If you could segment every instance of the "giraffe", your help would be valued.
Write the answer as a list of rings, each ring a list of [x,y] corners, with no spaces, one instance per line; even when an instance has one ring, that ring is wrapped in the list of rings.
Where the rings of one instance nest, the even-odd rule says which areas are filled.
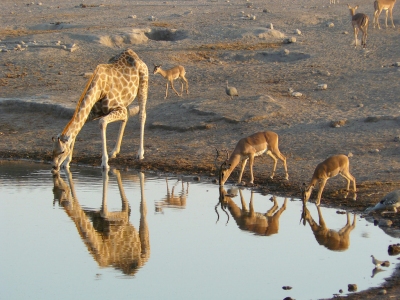
[[[303,209],[301,217],[304,226],[308,222],[312,231],[313,231],[315,238],[320,245],[322,245],[328,249],[334,251],[343,251],[347,250],[350,244],[350,235],[351,231],[355,228],[356,224],[356,215],[354,214],[353,222],[351,225],[350,217],[350,213],[347,213],[347,222],[343,228],[338,231],[333,230],[328,228],[325,222],[319,205],[316,205],[317,207],[319,219],[319,224],[315,222],[307,208],[305,203],[303,203]]]
[[[240,229],[246,231],[252,232],[257,235],[270,236],[279,232],[279,220],[282,213],[286,210],[287,202],[287,198],[285,198],[284,202],[280,209],[278,209],[278,205],[275,195],[271,199],[274,204],[265,214],[256,212],[254,211],[253,200],[253,191],[251,191],[251,197],[249,205],[250,210],[247,208],[241,188],[239,190],[242,207],[242,209],[239,208],[221,185],[220,187],[220,201],[222,201],[222,206],[227,207]]]
[[[97,66],[91,77],[88,81],[84,90],[78,102],[72,118],[67,124],[61,134],[56,138],[52,137],[53,143],[53,161],[52,174],[58,172],[61,166],[68,169],[71,161],[75,140],[86,121],[99,119],[99,125],[101,133],[102,145],[102,169],[109,169],[106,139],[106,128],[108,123],[117,121],[121,121],[119,132],[114,150],[110,154],[110,158],[115,158],[119,151],[128,117],[139,113],[140,127],[140,143],[137,158],[144,159],[144,128],[146,117],[146,104],[148,92],[148,69],[146,65],[133,50],[128,49],[110,59],[108,64],[101,64]],[[127,108],[138,95],[138,106]]]
[[[130,209],[129,204],[124,191],[121,178],[119,171],[114,171],[117,178],[118,185],[122,202],[122,210],[113,212],[108,211],[107,204],[108,171],[103,171],[103,197],[101,211],[95,211],[82,208],[79,203],[70,171],[67,168],[65,171],[68,179],[69,185],[62,179],[59,173],[55,174],[53,177],[54,188],[53,186],[54,203],[57,201],[74,223],[80,235],[88,250],[100,267],[105,267],[112,266],[127,275],[133,275],[149,260],[150,254],[150,246],[148,225],[146,219],[147,211],[147,207],[144,194],[144,173],[139,173],[141,193],[140,216],[140,220],[139,233],[129,222]]]

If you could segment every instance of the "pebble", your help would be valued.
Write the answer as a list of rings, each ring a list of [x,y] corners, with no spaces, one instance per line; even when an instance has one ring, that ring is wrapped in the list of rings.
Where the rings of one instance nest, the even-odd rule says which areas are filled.
[[[353,292],[357,291],[357,284],[348,284],[348,290],[349,292]]]

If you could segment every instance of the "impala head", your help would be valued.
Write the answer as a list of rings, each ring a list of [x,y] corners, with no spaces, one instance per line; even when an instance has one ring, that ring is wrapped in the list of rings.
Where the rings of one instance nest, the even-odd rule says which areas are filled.
[[[314,187],[314,185],[313,184],[308,186],[307,187],[305,183],[303,185],[302,193],[302,197],[303,203],[306,203],[309,199],[311,195],[312,191]]]
[[[218,177],[220,186],[223,186],[230,174],[230,171],[228,175],[228,172],[229,170],[231,166],[232,165],[228,164],[229,155],[228,150],[224,149],[225,150],[219,150],[216,148],[215,166],[218,171]],[[218,167],[217,162],[219,156],[221,151],[225,151],[226,153],[226,158],[225,160],[220,167]]]
[[[153,74],[155,74],[159,73],[159,71],[162,65],[158,65],[154,64],[154,67]]]
[[[54,137],[52,138],[53,144],[52,161],[53,159],[52,168],[52,173],[54,174],[58,172],[59,172],[61,166],[64,161],[70,153],[71,149],[70,146],[70,142],[68,137],[60,136],[56,138]]]
[[[355,7],[351,7],[348,3],[347,5],[350,11],[350,13],[353,17],[357,8],[358,9],[359,6],[357,4]]]

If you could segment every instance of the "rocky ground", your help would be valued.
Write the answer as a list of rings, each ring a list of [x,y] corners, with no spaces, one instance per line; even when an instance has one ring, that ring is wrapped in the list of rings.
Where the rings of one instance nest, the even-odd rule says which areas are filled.
[[[198,175],[209,180],[215,177],[215,148],[232,150],[239,139],[258,131],[272,130],[279,134],[280,151],[287,156],[290,180],[285,182],[282,164],[278,163],[277,177],[270,180],[272,161],[266,156],[255,159],[255,184],[262,192],[300,197],[302,184],[309,181],[316,165],[330,155],[351,153],[350,170],[357,180],[357,201],[343,198],[344,179],[338,178],[329,180],[322,198],[322,204],[359,212],[378,202],[382,196],[400,186],[399,76],[400,44],[398,27],[386,29],[381,16],[382,30],[372,28],[373,4],[364,0],[358,1],[359,10],[371,17],[366,49],[355,48],[349,12],[346,4],[329,5],[329,0],[269,1],[143,1],[56,1],[30,2],[3,0],[0,22],[0,158],[27,159],[51,161],[52,138],[61,132],[71,116],[90,73],[99,65],[126,48],[132,48],[150,68],[150,81],[145,134],[145,158],[141,162],[134,159],[138,145],[138,120],[133,116],[128,123],[120,156],[109,161],[112,166]],[[75,147],[73,163],[101,165],[101,144],[97,121],[85,125],[79,135]],[[152,74],[153,64],[162,64],[164,69],[180,64],[185,67],[189,84],[189,95],[177,96],[170,89],[168,98],[164,99],[166,82],[161,76]],[[400,296],[399,280],[396,274],[386,284],[387,294],[378,296],[384,300]],[[398,237],[399,219],[396,214],[382,216],[376,212],[372,218],[391,220],[393,225],[383,230]],[[375,299],[382,287],[349,296],[354,299]],[[239,96],[231,100],[225,93],[226,80],[238,90]],[[119,126],[111,124],[108,131],[109,145],[113,142]],[[395,25],[400,23],[394,8]],[[320,84],[326,84],[327,89],[320,89]],[[237,171],[230,179],[237,178]],[[244,180],[249,177],[246,170]]]

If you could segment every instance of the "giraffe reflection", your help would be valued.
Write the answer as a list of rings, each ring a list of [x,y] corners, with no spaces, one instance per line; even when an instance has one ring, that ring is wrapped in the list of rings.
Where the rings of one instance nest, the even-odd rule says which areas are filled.
[[[281,215],[286,208],[287,203],[287,199],[286,197],[283,204],[280,209],[275,196],[272,197],[273,205],[266,213],[255,212],[253,204],[253,191],[251,191],[251,198],[249,204],[249,210],[247,206],[241,188],[239,191],[242,209],[232,200],[232,195],[226,192],[222,185],[220,186],[220,203],[223,208],[227,207],[238,226],[242,230],[253,232],[257,235],[269,236],[278,233],[279,229],[279,220]]]
[[[350,214],[351,213],[347,213],[347,223],[343,228],[338,231],[333,230],[328,228],[324,220],[321,210],[320,206],[316,205],[318,212],[319,220],[319,224],[315,222],[307,208],[305,203],[303,203],[303,209],[301,218],[304,226],[308,222],[313,232],[316,239],[319,244],[324,246],[330,250],[337,251],[343,251],[347,250],[350,244],[350,235],[351,231],[355,228],[356,224],[356,215],[354,214],[353,222],[351,225]]]
[[[186,201],[188,194],[189,182],[187,182],[186,190],[185,192],[184,181],[182,178],[181,181],[182,183],[181,192],[177,195],[174,194],[175,188],[178,184],[180,180],[177,181],[170,191],[168,183],[168,178],[166,178],[167,191],[167,195],[161,201],[157,201],[155,204],[155,211],[158,213],[163,213],[163,208],[166,207],[182,209],[186,207]]]
[[[150,246],[148,226],[146,218],[147,209],[144,192],[144,173],[139,173],[141,193],[140,216],[140,221],[139,232],[129,222],[130,209],[129,204],[124,191],[121,178],[119,171],[113,171],[117,178],[118,185],[122,203],[122,207],[121,211],[111,212],[107,209],[107,191],[109,175],[107,171],[103,171],[103,196],[101,210],[97,211],[82,208],[77,198],[71,173],[67,170],[65,170],[69,183],[69,187],[59,174],[53,175],[54,189],[53,187],[54,201],[58,201],[65,211],[75,224],[79,234],[89,251],[100,267],[106,267],[111,266],[119,270],[128,275],[134,275],[148,260],[150,256]]]

